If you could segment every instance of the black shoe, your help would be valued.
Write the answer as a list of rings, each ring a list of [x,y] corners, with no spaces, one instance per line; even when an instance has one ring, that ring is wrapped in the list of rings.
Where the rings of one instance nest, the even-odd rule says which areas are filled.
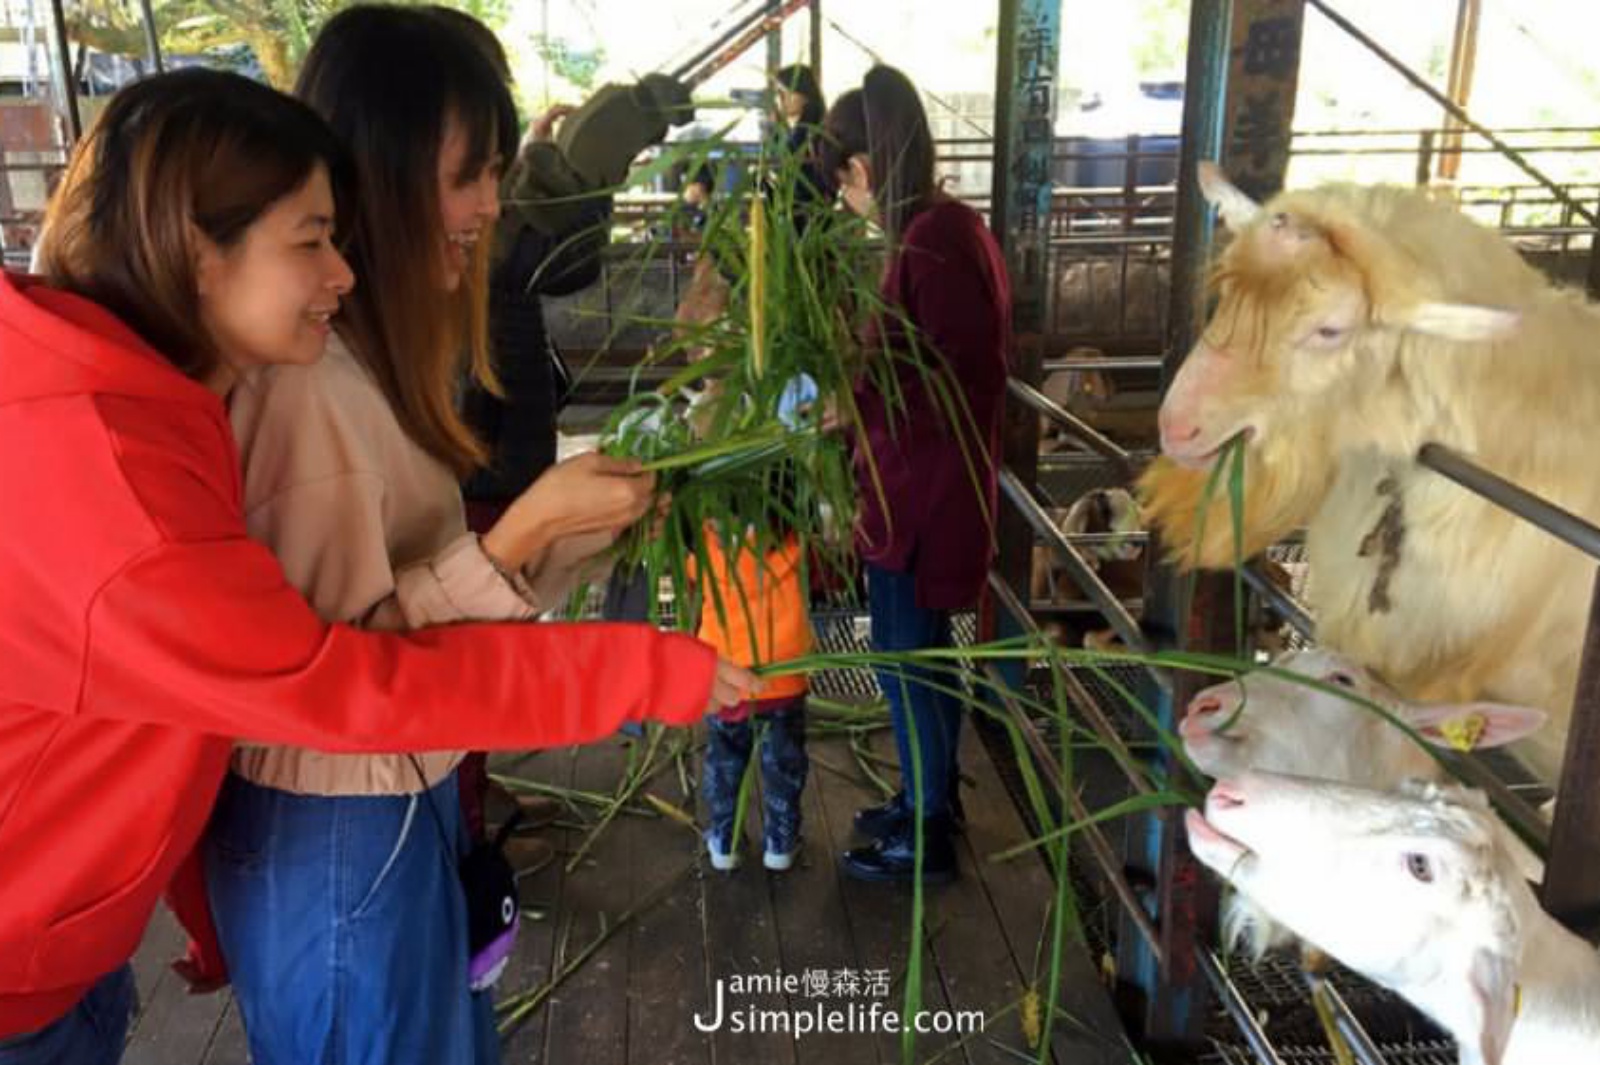
[[[841,864],[846,875],[863,881],[909,883],[915,879],[915,837],[908,824],[867,846],[851,850],[842,855]],[[948,818],[942,818],[926,824],[922,876],[923,884],[943,884],[953,881],[958,876],[958,866]]]
[[[908,796],[901,790],[881,804],[860,809],[854,814],[854,827],[861,834],[872,839],[880,839],[908,825],[915,813]],[[965,816],[958,788],[952,792],[950,799],[950,830],[960,835],[965,829]]]
[[[909,822],[911,814],[905,792],[897,792],[881,804],[860,809],[854,814],[854,827],[860,834],[873,839],[879,839],[897,830]]]

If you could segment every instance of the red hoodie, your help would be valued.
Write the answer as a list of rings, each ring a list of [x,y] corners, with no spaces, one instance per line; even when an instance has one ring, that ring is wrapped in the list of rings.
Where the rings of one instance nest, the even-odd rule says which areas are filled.
[[[594,740],[646,715],[678,725],[698,720],[708,701],[716,655],[697,640],[633,625],[473,624],[396,634],[362,631],[321,621],[283,575],[270,552],[245,536],[236,448],[219,398],[178,372],[97,304],[0,273],[0,497],[6,500],[0,545],[0,1038],[38,1029],[66,1012],[94,982],[132,956],[158,897],[201,834],[236,738],[344,752],[555,746]],[[202,937],[209,931],[203,905],[178,912]]]

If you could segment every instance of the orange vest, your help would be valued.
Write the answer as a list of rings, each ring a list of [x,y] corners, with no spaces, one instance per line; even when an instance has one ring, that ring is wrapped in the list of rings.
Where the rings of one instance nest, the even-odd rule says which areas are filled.
[[[744,545],[736,554],[736,578],[730,575],[722,540],[709,522],[705,528],[705,547],[710,573],[701,577],[702,602],[698,636],[729,660],[747,666],[787,660],[811,652],[814,643],[801,567],[801,548],[793,535],[762,558]],[[790,697],[806,693],[808,686],[805,674],[772,678],[753,697],[764,700]]]

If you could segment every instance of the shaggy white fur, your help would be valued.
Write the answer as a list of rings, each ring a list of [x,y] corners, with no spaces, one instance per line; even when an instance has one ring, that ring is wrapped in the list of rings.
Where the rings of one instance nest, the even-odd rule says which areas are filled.
[[[1307,597],[1323,643],[1378,671],[1410,699],[1441,703],[1487,698],[1540,707],[1551,724],[1518,746],[1517,752],[1549,784],[1559,773],[1594,573],[1588,557],[1415,463],[1423,442],[1441,443],[1591,521],[1600,521],[1600,490],[1589,439],[1600,419],[1600,313],[1577,293],[1558,290],[1527,265],[1501,237],[1416,189],[1340,186],[1282,194],[1252,215],[1211,176],[1232,217],[1247,219],[1217,264],[1218,310],[1163,401],[1163,452],[1140,482],[1145,514],[1182,565],[1231,566],[1235,550],[1226,495],[1212,501],[1202,543],[1195,536],[1209,466],[1224,443],[1242,434],[1246,444],[1245,548],[1248,555],[1303,525],[1312,577]]]
[[[1187,818],[1192,852],[1279,922],[1350,967],[1404,996],[1450,1031],[1459,1044],[1462,1065],[1589,1065],[1600,1060],[1600,954],[1542,911],[1483,796],[1475,791],[1417,782],[1390,793],[1272,774],[1248,774],[1213,787],[1203,815],[1191,810]]]

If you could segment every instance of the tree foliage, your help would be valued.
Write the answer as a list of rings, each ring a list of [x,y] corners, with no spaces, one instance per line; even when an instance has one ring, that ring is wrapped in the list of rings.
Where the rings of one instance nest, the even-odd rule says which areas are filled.
[[[355,0],[155,0],[152,5],[163,51],[174,54],[204,54],[241,46],[248,48],[271,84],[287,89],[321,25],[332,15],[353,4]],[[146,50],[140,5],[132,0],[71,0],[66,10],[70,38],[101,52],[143,57]],[[497,28],[504,23],[509,11],[509,0],[464,0],[453,5]],[[421,0],[398,0],[404,3],[417,3]]]

